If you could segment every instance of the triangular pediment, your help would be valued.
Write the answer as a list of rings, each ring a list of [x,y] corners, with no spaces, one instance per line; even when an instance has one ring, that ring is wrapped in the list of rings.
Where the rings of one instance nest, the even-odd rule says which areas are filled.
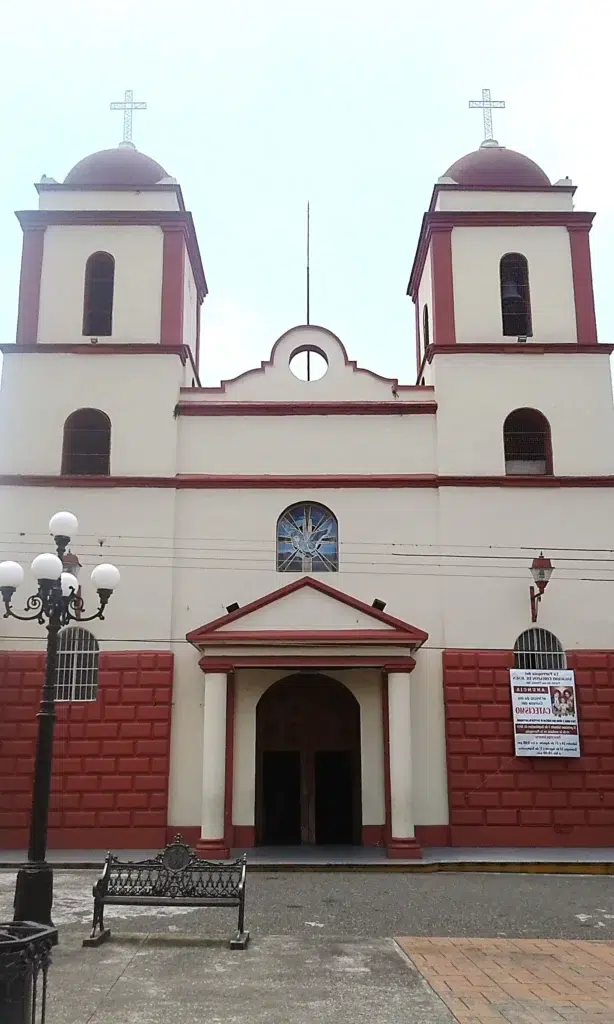
[[[196,646],[245,643],[359,643],[397,645],[413,648],[420,646],[428,637],[425,632],[313,577],[303,577],[187,634],[187,639]]]

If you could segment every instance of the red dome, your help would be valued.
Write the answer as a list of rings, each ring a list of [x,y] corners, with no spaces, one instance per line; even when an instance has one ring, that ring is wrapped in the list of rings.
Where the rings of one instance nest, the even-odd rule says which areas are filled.
[[[168,176],[164,168],[151,158],[140,152],[130,145],[121,145],[116,148],[96,152],[79,161],[66,176],[64,183],[68,185],[101,187],[118,186],[135,187],[153,185]]]
[[[543,187],[551,184],[546,174],[534,161],[520,153],[497,145],[483,147],[460,158],[445,173],[445,177],[451,178],[461,186],[504,187],[510,188],[519,187]]]

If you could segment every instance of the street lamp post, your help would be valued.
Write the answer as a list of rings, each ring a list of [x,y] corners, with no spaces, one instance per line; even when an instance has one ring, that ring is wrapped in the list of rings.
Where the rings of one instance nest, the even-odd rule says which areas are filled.
[[[63,571],[63,557],[71,539],[78,532],[78,521],[71,512],[59,512],[50,519],[49,528],[55,542],[57,554],[47,553],[38,555],[31,564],[32,571],[38,582],[38,592],[26,598],[24,615],[16,613],[11,606],[16,588],[23,582],[24,570],[18,563],[11,561],[0,563],[0,592],[5,609],[4,618],[12,617],[24,621],[36,621],[47,628],[46,662],[44,682],[38,718],[39,723],[35,760],[27,863],[18,871],[14,901],[14,921],[29,921],[52,926],[53,880],[52,867],[46,862],[48,820],[52,767],[58,640],[59,631],[71,621],[85,622],[104,618],[104,610],[120,578],[118,568],[109,564],[98,564],[91,573],[92,582],[98,593],[99,606],[94,615],[83,617],[83,602],[79,594],[79,583],[74,575]]]

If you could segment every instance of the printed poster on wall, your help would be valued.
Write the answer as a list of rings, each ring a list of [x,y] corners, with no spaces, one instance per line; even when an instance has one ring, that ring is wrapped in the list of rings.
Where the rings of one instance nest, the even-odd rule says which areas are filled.
[[[516,756],[580,757],[580,746],[574,672],[570,670],[533,670],[511,669],[510,676],[515,746]]]

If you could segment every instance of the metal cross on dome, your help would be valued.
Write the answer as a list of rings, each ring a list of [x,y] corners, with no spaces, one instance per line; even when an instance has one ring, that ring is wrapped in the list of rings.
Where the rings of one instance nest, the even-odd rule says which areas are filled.
[[[483,110],[484,132],[484,141],[488,141],[493,140],[492,109],[500,109],[505,108],[505,101],[497,100],[492,100],[490,89],[482,89],[482,99],[479,101],[469,101],[469,108],[479,108]]]
[[[133,90],[125,90],[123,102],[119,101],[110,103],[110,110],[124,110],[123,142],[132,142],[133,111],[147,109],[147,103],[142,101],[133,101]]]

